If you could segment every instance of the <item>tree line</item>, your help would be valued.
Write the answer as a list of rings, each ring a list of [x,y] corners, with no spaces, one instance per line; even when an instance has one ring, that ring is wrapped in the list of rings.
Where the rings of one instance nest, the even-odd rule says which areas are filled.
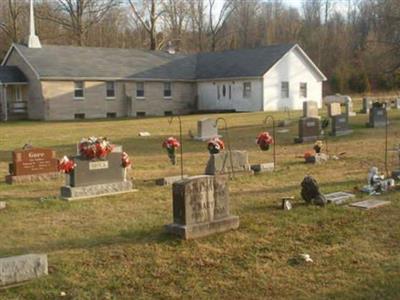
[[[291,7],[281,0],[35,0],[36,26],[37,32],[43,44],[48,44],[164,50],[171,48],[184,53],[258,47],[282,43],[298,43],[318,66],[328,76],[327,92],[334,93],[358,92],[363,93],[379,90],[390,90],[400,88],[400,0],[316,0],[304,0],[300,8]],[[11,43],[23,43],[28,35],[29,15],[29,0],[1,0],[0,5],[0,57],[4,56]]]

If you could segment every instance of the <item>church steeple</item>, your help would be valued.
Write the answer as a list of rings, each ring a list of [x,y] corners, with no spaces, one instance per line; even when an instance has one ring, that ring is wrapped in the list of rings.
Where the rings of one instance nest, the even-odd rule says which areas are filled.
[[[33,0],[30,0],[30,24],[28,41],[27,43],[29,48],[40,48],[42,47],[38,36],[36,35],[35,28],[34,9]]]

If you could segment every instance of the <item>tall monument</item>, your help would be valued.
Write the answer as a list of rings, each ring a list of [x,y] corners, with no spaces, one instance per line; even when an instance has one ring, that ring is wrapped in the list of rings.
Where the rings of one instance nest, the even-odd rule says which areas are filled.
[[[35,28],[34,9],[33,0],[30,0],[30,28],[29,35],[27,43],[29,48],[40,48],[42,47],[38,36],[36,35]]]

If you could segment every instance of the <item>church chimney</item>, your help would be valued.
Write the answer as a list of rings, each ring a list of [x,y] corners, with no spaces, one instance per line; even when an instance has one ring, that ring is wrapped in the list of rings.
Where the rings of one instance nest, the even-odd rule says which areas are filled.
[[[27,43],[29,48],[40,48],[42,47],[38,36],[36,35],[35,28],[34,9],[33,0],[30,0],[30,30],[28,39],[28,43]]]

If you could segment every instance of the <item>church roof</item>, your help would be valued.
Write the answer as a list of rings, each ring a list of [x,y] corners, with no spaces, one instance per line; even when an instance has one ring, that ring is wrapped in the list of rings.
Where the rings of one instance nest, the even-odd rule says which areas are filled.
[[[161,51],[150,51],[135,49],[98,48],[90,47],[56,46],[45,45],[41,48],[29,48],[23,45],[13,44],[16,49],[32,67],[41,79],[67,79],[71,78],[94,79],[104,79],[181,80],[191,81],[196,80],[216,79],[246,77],[261,77],[290,50],[297,44],[274,45],[262,48],[231,50],[227,51],[203,53],[189,55],[179,54],[171,54]],[[6,63],[7,56],[3,63]]]

